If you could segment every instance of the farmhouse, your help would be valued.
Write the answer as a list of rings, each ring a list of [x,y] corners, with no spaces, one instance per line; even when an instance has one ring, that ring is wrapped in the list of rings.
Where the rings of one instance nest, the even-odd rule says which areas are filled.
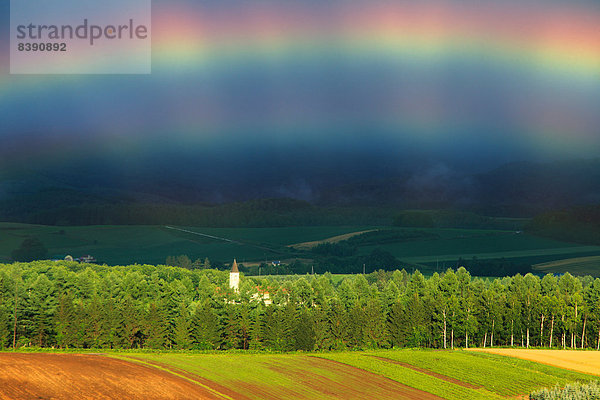
[[[251,299],[251,300],[256,301],[264,301],[265,306],[266,305],[271,305],[272,301],[270,297],[270,293],[266,290],[261,289],[259,286],[255,286],[256,292],[252,294]]]

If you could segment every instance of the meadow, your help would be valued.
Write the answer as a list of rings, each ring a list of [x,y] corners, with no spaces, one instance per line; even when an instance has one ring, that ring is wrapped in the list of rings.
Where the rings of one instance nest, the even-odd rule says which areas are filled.
[[[312,253],[306,246],[307,242],[316,243],[350,237],[353,233],[379,229],[389,232],[421,232],[422,236],[410,240],[354,241],[358,256],[366,256],[376,249],[384,250],[408,265],[416,266],[424,272],[442,271],[449,267],[457,267],[458,260],[485,259],[504,259],[529,264],[546,263],[573,257],[580,258],[572,263],[545,264],[540,266],[540,272],[563,272],[567,271],[595,274],[595,259],[582,257],[600,257],[600,246],[582,246],[571,243],[539,237],[518,231],[438,228],[411,228],[360,226],[319,226],[267,228],[224,228],[178,227],[171,229],[164,226],[48,226],[11,223],[0,223],[0,262],[10,262],[12,252],[28,236],[38,237],[47,249],[51,258],[59,259],[68,254],[77,257],[87,254],[93,255],[98,261],[110,265],[145,264],[164,264],[167,256],[186,255],[193,260],[208,258],[212,261],[230,262],[232,258],[249,265],[276,260],[288,261],[299,259],[309,262],[318,255]]]
[[[11,252],[28,236],[37,236],[48,249],[51,257],[61,258],[68,254],[76,257],[90,253],[100,261],[112,265],[120,264],[125,265],[133,263],[163,264],[168,256],[187,255],[193,260],[197,258],[228,261],[235,257],[242,262],[249,260],[269,260],[282,258],[291,251],[285,245],[313,240],[321,240],[333,236],[354,232],[362,227],[330,227],[256,228],[205,228],[181,227],[184,229],[229,240],[219,240],[165,228],[164,226],[50,226],[9,223],[0,223],[0,262],[9,262]]]
[[[418,240],[367,246],[360,248],[360,252],[365,254],[377,247],[387,251],[406,262],[415,263],[450,262],[455,261],[460,258],[467,259],[475,257],[482,259],[497,258],[515,259],[536,257],[553,256],[564,254],[574,254],[590,252],[600,252],[600,246],[581,246],[571,243],[539,237],[521,232],[493,230],[459,229],[432,229],[418,229],[437,235],[437,239]]]
[[[587,257],[577,257],[558,260],[533,265],[533,269],[542,273],[559,273],[567,271],[573,274],[598,276],[600,272],[600,256],[591,256]]]

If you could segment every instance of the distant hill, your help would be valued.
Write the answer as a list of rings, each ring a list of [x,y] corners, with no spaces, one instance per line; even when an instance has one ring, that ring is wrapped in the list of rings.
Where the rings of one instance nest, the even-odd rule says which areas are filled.
[[[295,171],[291,167],[277,168],[282,161],[274,161],[273,168],[249,171],[246,165],[208,173],[206,168],[197,171],[183,162],[170,169],[164,159],[160,164],[161,170],[145,169],[124,173],[112,172],[108,163],[90,162],[59,170],[4,170],[0,175],[0,221],[69,225],[106,224],[191,224],[211,226],[278,226],[322,223],[391,224],[399,209],[442,209],[472,212],[480,215],[514,217],[531,217],[551,210],[600,203],[600,159],[542,163],[523,162],[508,164],[484,173],[470,173],[453,169],[445,165],[423,163],[419,168],[408,165],[395,169],[369,167],[369,172],[344,168],[347,164],[340,164],[338,172],[330,163],[319,169],[319,159],[314,165]]]
[[[524,215],[531,216],[541,212],[574,206],[600,203],[600,159],[590,159],[588,160],[574,160],[549,163],[530,163],[524,162],[508,164],[483,174],[475,176],[476,192],[474,196],[479,202],[478,208],[488,215]]]
[[[556,239],[586,244],[592,244],[596,245],[600,244],[600,205],[594,206],[583,206],[544,213],[533,218],[527,227],[527,230],[538,235],[549,237]]]

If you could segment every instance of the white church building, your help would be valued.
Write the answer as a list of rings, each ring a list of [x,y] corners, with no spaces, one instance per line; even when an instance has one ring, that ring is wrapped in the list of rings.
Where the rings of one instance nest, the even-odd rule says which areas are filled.
[[[230,273],[229,282],[229,286],[234,292],[239,293],[240,275],[236,259],[234,259]],[[258,292],[252,294],[251,299],[255,301],[263,301],[265,305],[271,305],[272,303],[269,292],[260,288],[261,287],[256,286],[256,291]]]
[[[229,285],[231,289],[232,289],[236,292],[239,292],[239,279],[240,281],[238,265],[235,259],[234,259],[230,273]]]

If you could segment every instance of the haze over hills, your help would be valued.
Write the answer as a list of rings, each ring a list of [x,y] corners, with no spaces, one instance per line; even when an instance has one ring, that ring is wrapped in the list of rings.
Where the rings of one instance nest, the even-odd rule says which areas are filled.
[[[523,162],[507,164],[481,173],[450,167],[446,164],[438,163],[414,166],[406,165],[392,169],[381,165],[382,160],[374,158],[357,162],[357,157],[339,157],[339,161],[333,162],[334,155],[294,167],[294,157],[234,159],[222,169],[205,161],[162,160],[159,166],[146,165],[131,172],[117,175],[105,164],[97,164],[94,159],[70,168],[45,169],[41,171],[23,169],[10,173],[6,169],[0,179],[0,219],[11,221],[34,222],[31,217],[39,213],[60,213],[72,208],[86,206],[101,214],[106,207],[144,205],[167,206],[206,206],[270,198],[288,198],[303,201],[319,207],[383,207],[392,209],[457,209],[495,216],[529,217],[545,211],[579,205],[594,204],[600,202],[600,159],[594,159],[539,163]],[[303,202],[285,206],[304,208]]]

